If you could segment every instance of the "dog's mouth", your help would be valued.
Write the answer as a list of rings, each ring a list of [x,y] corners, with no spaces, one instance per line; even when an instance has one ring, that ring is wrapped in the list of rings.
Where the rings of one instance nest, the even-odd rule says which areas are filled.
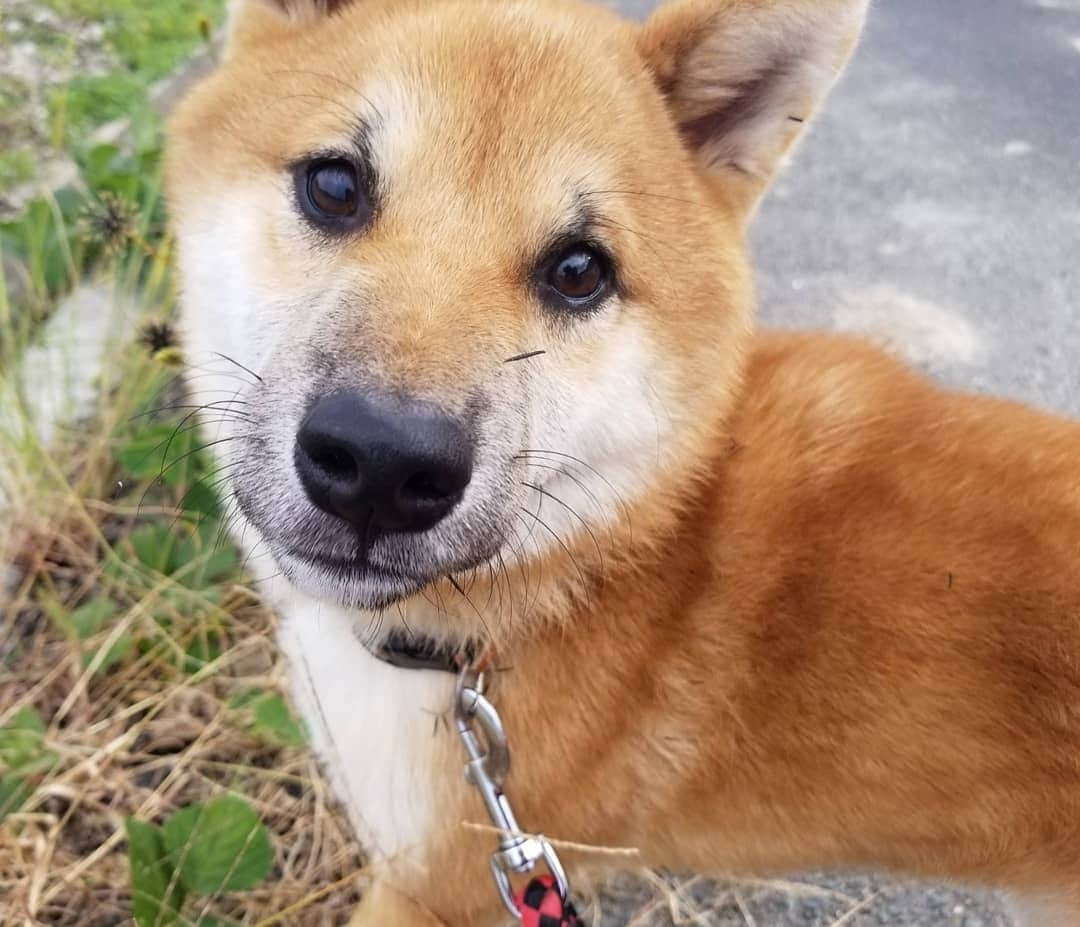
[[[386,608],[415,595],[438,581],[465,573],[488,561],[489,556],[477,556],[440,563],[423,563],[403,558],[402,562],[389,565],[372,558],[371,551],[344,556],[292,549],[279,551],[274,555],[285,575],[291,582],[309,593],[321,598],[332,599],[344,606],[374,610]]]
[[[369,556],[359,554],[347,557],[287,550],[277,552],[276,558],[287,578],[297,586],[318,597],[334,599],[344,605],[372,609],[384,608],[417,593],[439,576],[398,567],[390,568],[373,562]]]

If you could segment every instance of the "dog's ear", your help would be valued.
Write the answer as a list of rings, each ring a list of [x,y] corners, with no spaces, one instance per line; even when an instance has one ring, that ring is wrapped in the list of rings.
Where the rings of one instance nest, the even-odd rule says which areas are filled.
[[[638,37],[638,48],[664,94],[685,141],[709,170],[725,173],[743,208],[749,213],[772,178],[783,157],[801,135],[853,51],[864,20],[868,0],[680,0],[660,8],[644,25]]]
[[[333,14],[355,0],[232,0],[229,15],[227,48],[231,50],[244,45],[255,44],[270,38],[279,37],[295,28],[310,24]]]

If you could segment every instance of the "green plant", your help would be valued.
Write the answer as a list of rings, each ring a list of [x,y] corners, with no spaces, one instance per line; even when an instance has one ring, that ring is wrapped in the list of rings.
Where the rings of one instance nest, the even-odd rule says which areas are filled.
[[[0,728],[0,820],[23,803],[31,791],[32,782],[56,764],[57,756],[45,747],[45,726],[39,714],[31,708],[25,707],[17,712],[7,724]]]
[[[42,597],[41,601],[44,609],[64,634],[80,651],[82,667],[98,673],[105,673],[132,654],[134,645],[133,637],[129,632],[123,631],[115,635],[109,632],[119,609],[118,603],[104,595],[98,595],[68,613],[62,603]]]
[[[70,185],[52,194],[31,200],[17,217],[0,223],[0,251],[7,265],[4,276],[13,271],[23,284],[7,299],[6,315],[0,318],[0,369],[13,367],[25,346],[32,340],[40,323],[51,313],[58,300],[81,281],[99,274],[111,276],[120,291],[158,302],[169,299],[169,258],[160,177],[161,142],[156,119],[146,138],[131,152],[114,145],[97,145],[78,153],[82,188]]]
[[[221,21],[224,12],[225,0],[43,0],[44,4],[65,18],[101,22],[104,27],[103,42],[117,57],[122,67],[150,82],[168,74],[204,39],[199,26],[201,19],[207,18],[216,23]]]
[[[0,152],[0,189],[27,182],[33,177],[35,169],[35,158],[32,150],[27,147],[20,147]]]
[[[96,126],[104,122],[132,116],[149,109],[145,81],[130,72],[118,71],[106,75],[75,77],[70,83],[54,91],[49,102],[52,141],[58,147],[76,145]]]
[[[240,712],[245,718],[247,727],[260,738],[270,743],[285,746],[303,746],[307,741],[307,735],[302,723],[292,712],[280,694],[257,689],[252,689],[235,696],[230,702],[230,707]]]
[[[0,608],[0,819],[10,842],[0,838],[0,909],[10,904],[55,927],[78,927],[89,922],[224,927],[281,914],[289,925],[344,923],[357,897],[352,877],[362,863],[341,814],[325,813],[328,792],[308,751],[305,732],[281,691],[283,672],[272,644],[274,618],[248,587],[217,490],[218,473],[175,380],[183,364],[170,329],[173,312],[172,251],[161,196],[161,121],[138,101],[132,81],[80,82],[62,99],[65,140],[81,171],[79,184],[31,202],[19,216],[0,222],[0,497],[19,500],[20,510],[0,528],[0,559],[13,550],[22,570],[15,595]],[[20,367],[60,300],[87,278],[115,295],[118,313],[149,321],[140,340],[119,347],[102,368],[95,407],[55,444],[41,445],[20,394]],[[107,43],[128,72],[144,82],[193,43],[205,40],[220,15],[221,0],[41,0],[62,16],[103,22]],[[114,102],[94,95],[110,87],[131,90],[138,117],[121,145],[87,145],[81,135]],[[4,852],[15,844],[50,847],[44,869],[33,854]],[[9,0],[17,16],[38,2]],[[0,97],[0,135],[8,124]],[[287,845],[274,864],[273,844]]]
[[[250,889],[265,879],[272,865],[273,853],[266,828],[248,802],[234,795],[222,795],[205,804],[191,805],[176,812],[159,827],[129,817],[125,823],[133,894],[133,914],[138,927],[162,927],[180,922],[192,923],[180,917],[186,899],[195,894],[214,897],[220,894]],[[199,916],[195,922],[204,925],[224,923],[215,919]]]
[[[0,75],[0,137],[6,141],[0,159],[0,195],[34,178],[40,163],[85,147],[102,124],[120,118],[141,123],[153,110],[154,83],[168,76],[195,51],[207,45],[224,16],[225,0],[4,0],[4,40],[10,35],[20,46],[19,59],[28,63],[28,74]]]

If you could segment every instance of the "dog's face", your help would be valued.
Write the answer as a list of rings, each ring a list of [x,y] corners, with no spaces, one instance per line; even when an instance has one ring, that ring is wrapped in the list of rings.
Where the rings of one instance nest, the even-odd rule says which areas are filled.
[[[863,9],[858,0],[692,2],[663,11],[641,29],[594,8],[554,2],[244,0],[235,11],[228,60],[182,106],[172,124],[168,180],[180,246],[189,360],[205,368],[192,390],[228,420],[221,444],[236,501],[287,575],[314,594],[353,606],[376,609],[491,562],[533,560],[603,534],[640,501],[694,475],[715,451],[737,384],[753,304],[741,235],[753,205],[853,45]]]

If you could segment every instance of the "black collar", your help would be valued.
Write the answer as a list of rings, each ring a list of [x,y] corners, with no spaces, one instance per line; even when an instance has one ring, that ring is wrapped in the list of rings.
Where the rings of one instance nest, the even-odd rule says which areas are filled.
[[[368,648],[372,655],[384,662],[401,669],[435,670],[457,675],[462,667],[473,664],[481,651],[477,641],[469,641],[456,645],[427,636],[413,633],[400,629],[393,629],[379,645]]]

